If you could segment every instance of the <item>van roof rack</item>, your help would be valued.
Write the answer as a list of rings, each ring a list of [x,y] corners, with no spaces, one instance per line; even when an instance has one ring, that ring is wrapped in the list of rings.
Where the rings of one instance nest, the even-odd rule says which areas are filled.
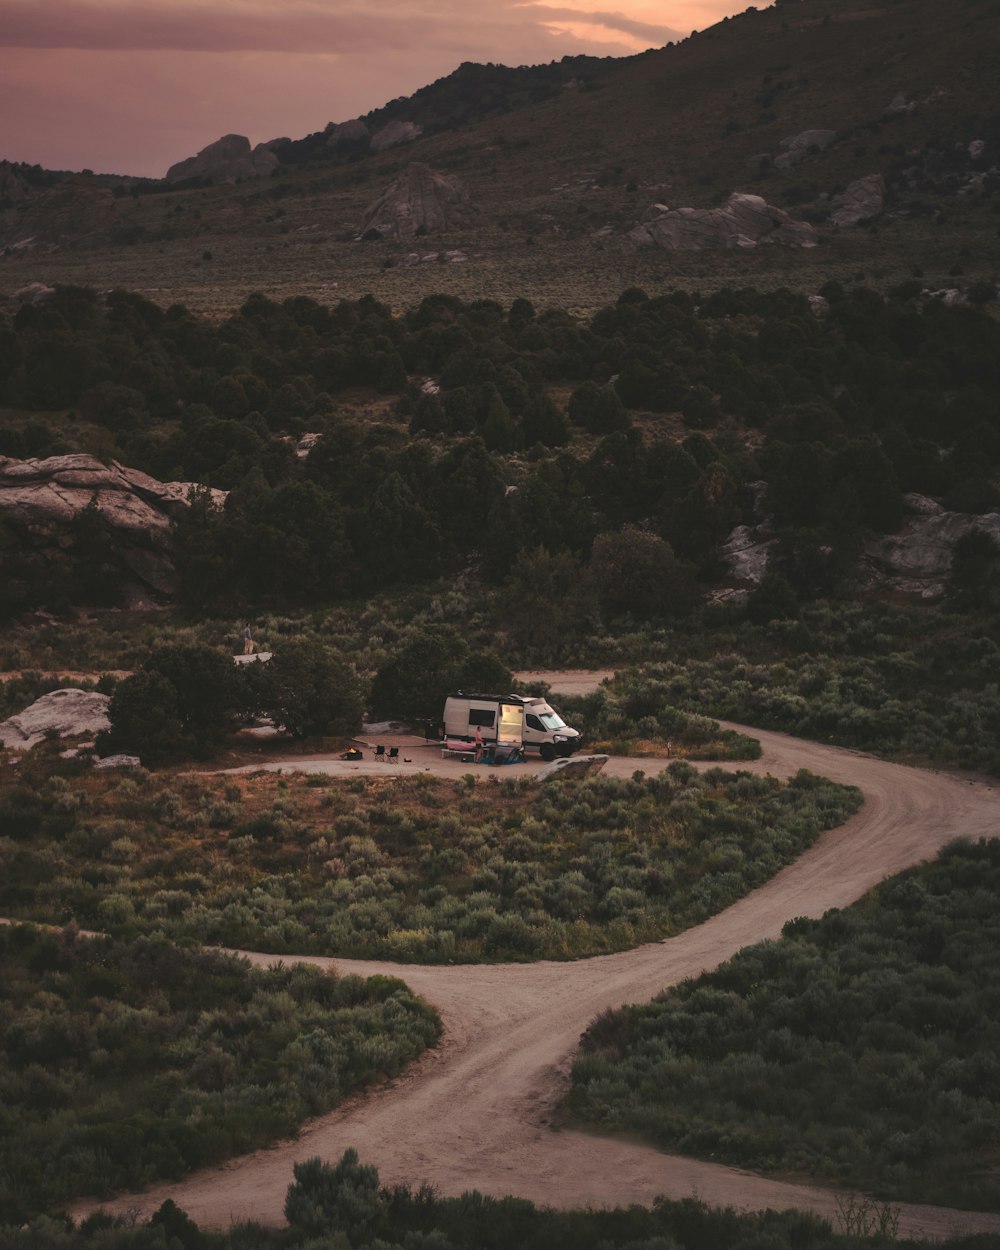
[[[477,699],[490,702],[507,703],[522,705],[529,701],[529,698],[513,694],[500,695],[489,693],[468,692],[461,690],[457,690],[448,695],[449,698],[456,698]]]

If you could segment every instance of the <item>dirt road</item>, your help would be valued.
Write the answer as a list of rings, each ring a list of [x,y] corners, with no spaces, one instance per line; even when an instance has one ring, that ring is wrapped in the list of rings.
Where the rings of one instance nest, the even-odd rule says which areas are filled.
[[[763,756],[751,769],[783,776],[801,767],[862,788],[867,802],[847,824],[824,835],[812,849],[754,893],[710,921],[675,938],[616,955],[566,964],[432,967],[400,966],[367,961],[311,960],[346,972],[398,974],[440,1010],[445,1026],[444,1042],[391,1084],[307,1125],[297,1140],[107,1205],[148,1214],[170,1196],[199,1223],[220,1227],[235,1218],[279,1222],[294,1161],[318,1155],[333,1161],[350,1145],[379,1169],[383,1182],[431,1183],[444,1195],[474,1188],[497,1195],[511,1193],[559,1207],[649,1203],[657,1196],[696,1196],[711,1204],[747,1209],[795,1206],[835,1219],[837,1195],[828,1190],[792,1185],[714,1164],[669,1156],[639,1144],[560,1129],[553,1121],[580,1033],[597,1013],[626,1002],[647,1000],[664,987],[713,967],[748,943],[777,936],[786,919],[848,904],[883,877],[930,856],[954,836],[995,836],[1000,822],[1000,791],[985,784],[885,763],[869,756],[752,730],[762,740]],[[960,1231],[1000,1231],[1000,1215],[953,1212],[934,1207],[902,1206],[899,1234],[941,1237]],[[612,760],[607,771],[624,773],[661,766],[652,761]]]

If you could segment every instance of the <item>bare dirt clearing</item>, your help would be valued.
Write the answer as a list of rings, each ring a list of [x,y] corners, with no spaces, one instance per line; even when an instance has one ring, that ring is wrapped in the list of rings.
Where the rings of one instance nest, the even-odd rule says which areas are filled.
[[[497,1195],[510,1193],[560,1207],[651,1203],[656,1196],[695,1196],[711,1204],[741,1208],[800,1207],[835,1220],[838,1196],[833,1191],[785,1183],[727,1167],[663,1154],[650,1147],[558,1127],[558,1109],[580,1033],[598,1012],[629,1001],[645,1001],[665,987],[713,967],[749,943],[778,936],[786,919],[847,905],[883,877],[932,856],[954,836],[995,836],[1000,816],[1000,790],[986,784],[891,764],[865,755],[751,729],[763,745],[762,759],[739,767],[782,776],[803,768],[861,788],[867,798],[861,811],[761,888],[713,919],[674,938],[619,954],[566,964],[430,967],[347,960],[310,960],[343,972],[396,974],[439,1009],[445,1025],[444,1041],[403,1076],[305,1127],[298,1139],[138,1195],[122,1195],[108,1207],[150,1214],[169,1196],[198,1222],[217,1227],[239,1218],[278,1224],[294,1161],[317,1155],[335,1161],[349,1145],[379,1168],[383,1182],[429,1183],[446,1195],[473,1188]],[[963,1231],[1000,1232],[1000,1216],[905,1204],[900,1209],[899,1234],[941,1237]],[[611,759],[607,772],[628,775],[639,766],[651,773],[669,761]],[[423,766],[447,774],[471,770],[431,749]],[[481,772],[517,776],[528,765]],[[253,954],[255,963],[272,962],[272,956]],[[367,765],[386,775],[388,764]]]

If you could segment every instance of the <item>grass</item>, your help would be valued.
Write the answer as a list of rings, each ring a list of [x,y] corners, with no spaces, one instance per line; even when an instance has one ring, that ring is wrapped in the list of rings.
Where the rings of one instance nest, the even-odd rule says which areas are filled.
[[[165,307],[176,302],[218,319],[237,309],[251,292],[259,291],[276,300],[304,294],[326,305],[371,294],[398,312],[414,306],[431,293],[447,293],[466,300],[489,298],[508,306],[517,297],[530,299],[538,309],[563,308],[584,316],[613,301],[622,290],[638,285],[652,295],[684,287],[708,293],[726,287],[785,287],[811,294],[831,279],[849,288],[863,282],[882,290],[911,278],[915,267],[922,269],[924,283],[932,289],[956,285],[950,270],[962,263],[965,280],[989,276],[1000,264],[995,218],[980,206],[961,207],[952,221],[939,228],[922,222],[887,225],[874,236],[865,230],[826,239],[820,247],[805,252],[769,247],[749,253],[668,253],[650,249],[637,250],[620,238],[606,240],[548,238],[491,230],[425,240],[428,252],[458,248],[470,257],[466,262],[400,267],[411,247],[389,242],[360,245],[310,237],[210,234],[197,239],[142,243],[127,247],[11,257],[0,268],[0,296],[9,296],[31,281],[134,290]],[[213,252],[211,263],[200,260],[202,250]]]

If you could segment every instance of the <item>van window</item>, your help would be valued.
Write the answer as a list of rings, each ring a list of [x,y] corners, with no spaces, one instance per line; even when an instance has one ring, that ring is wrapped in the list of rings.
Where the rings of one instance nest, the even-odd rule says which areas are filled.
[[[493,727],[495,720],[495,711],[491,709],[482,709],[470,708],[469,713],[469,724],[473,726],[489,727]]]
[[[540,719],[542,727],[547,730],[552,731],[566,727],[566,722],[556,713],[552,710],[541,714]]]
[[[537,716],[529,713],[526,717],[526,722],[528,727],[534,730],[543,731],[543,727],[541,722]]]

